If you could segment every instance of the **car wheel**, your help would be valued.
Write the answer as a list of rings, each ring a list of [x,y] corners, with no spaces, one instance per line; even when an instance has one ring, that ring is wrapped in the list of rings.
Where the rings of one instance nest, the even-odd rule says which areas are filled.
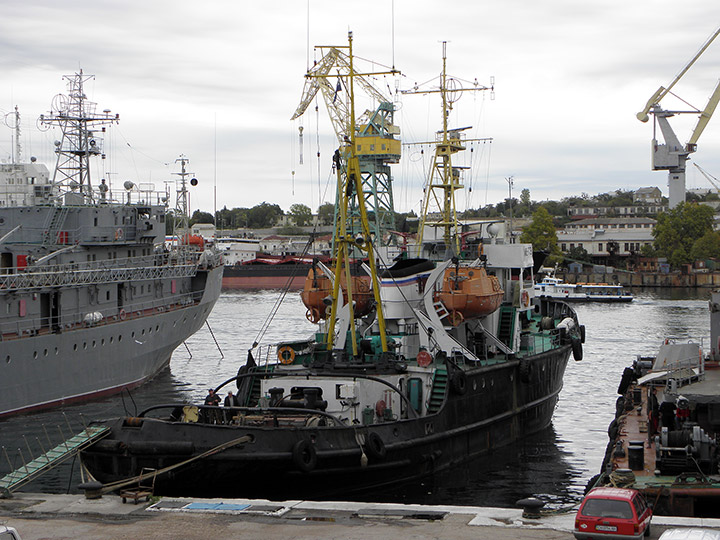
[[[645,528],[644,535],[645,537],[649,537],[651,533],[651,527],[649,523],[646,529]]]

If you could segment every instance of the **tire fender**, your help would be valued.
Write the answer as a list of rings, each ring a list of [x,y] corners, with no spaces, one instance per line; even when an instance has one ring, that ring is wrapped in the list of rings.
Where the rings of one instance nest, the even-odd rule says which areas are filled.
[[[378,460],[382,460],[385,458],[387,450],[383,441],[381,437],[375,432],[370,432],[367,436],[365,447],[365,452],[372,458]]]
[[[317,453],[314,445],[310,441],[303,439],[294,443],[292,450],[292,460],[296,467],[303,472],[309,472],[313,470],[317,463]]]
[[[451,377],[450,382],[450,387],[453,392],[458,395],[464,395],[467,390],[467,374],[463,371],[455,371]]]

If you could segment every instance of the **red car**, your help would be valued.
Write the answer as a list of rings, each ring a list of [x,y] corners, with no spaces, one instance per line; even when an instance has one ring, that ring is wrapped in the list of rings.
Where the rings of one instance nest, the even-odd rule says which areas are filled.
[[[575,520],[574,535],[578,540],[641,539],[644,535],[649,537],[652,512],[641,493],[637,490],[606,487],[598,487],[591,490],[585,497],[579,509]]]

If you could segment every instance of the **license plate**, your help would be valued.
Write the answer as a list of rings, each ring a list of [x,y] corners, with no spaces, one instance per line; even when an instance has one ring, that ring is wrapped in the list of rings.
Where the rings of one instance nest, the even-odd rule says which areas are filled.
[[[596,530],[601,531],[614,532],[618,531],[616,526],[602,525],[596,525]]]

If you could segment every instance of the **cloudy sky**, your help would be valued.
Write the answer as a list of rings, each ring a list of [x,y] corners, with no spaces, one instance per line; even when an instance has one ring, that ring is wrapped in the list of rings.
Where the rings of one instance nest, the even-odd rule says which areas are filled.
[[[323,102],[317,115],[312,107],[300,121],[289,121],[301,97],[308,62],[317,57],[313,45],[346,45],[348,30],[353,30],[355,54],[378,64],[362,64],[361,70],[393,65],[403,73],[400,77],[375,77],[374,82],[382,90],[407,89],[437,77],[441,69],[441,41],[447,41],[448,74],[467,81],[495,82],[495,100],[488,92],[464,93],[450,115],[451,126],[473,126],[467,137],[492,138],[492,143],[477,143],[460,163],[467,166],[464,192],[458,196],[460,207],[494,204],[507,195],[509,176],[514,178],[514,196],[527,187],[535,200],[656,185],[667,195],[667,173],[650,171],[652,123],[642,124],[634,117],[658,86],[668,84],[720,24],[720,1],[678,2],[674,0],[503,0],[366,0],[360,3],[343,0],[208,0],[201,2],[158,0],[7,0],[0,19],[0,112],[4,114],[19,106],[22,116],[23,154],[53,165],[52,143],[58,134],[36,130],[36,118],[49,110],[53,95],[67,91],[62,76],[80,70],[96,76],[85,88],[90,99],[120,115],[121,123],[107,136],[104,174],[116,187],[126,180],[155,184],[159,190],[177,169],[174,160],[182,153],[190,159],[190,169],[201,183],[191,193],[192,208],[250,207],[267,200],[287,209],[296,202],[313,207],[333,200],[330,166],[335,140]],[[436,96],[400,95],[396,99],[404,144],[431,140],[440,124],[440,105]],[[396,207],[401,211],[419,208],[429,148],[407,144],[402,162],[394,167]],[[720,37],[673,90],[689,104],[703,109],[720,74]],[[720,179],[720,116],[712,121],[700,140],[694,161]],[[12,131],[0,123],[0,159],[12,156]],[[696,116],[683,115],[674,124],[681,141],[687,141]],[[694,167],[688,166],[688,187],[710,187]],[[304,126],[304,164],[299,164],[298,126]],[[680,108],[680,102],[665,98],[668,109]]]

